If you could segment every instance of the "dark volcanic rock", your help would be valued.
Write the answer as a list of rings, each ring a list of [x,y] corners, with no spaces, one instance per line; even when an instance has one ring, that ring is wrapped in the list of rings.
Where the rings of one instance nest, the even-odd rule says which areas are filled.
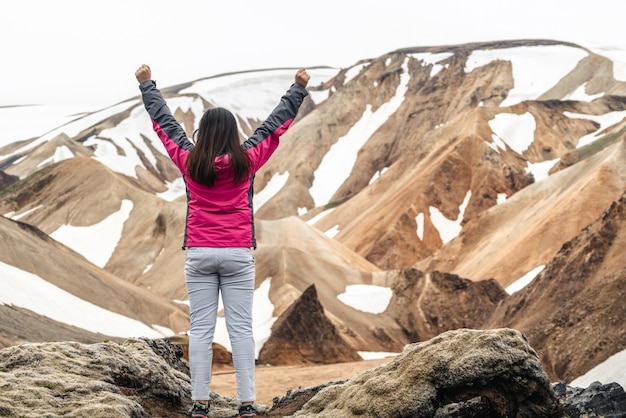
[[[308,363],[327,364],[362,360],[358,353],[344,341],[331,321],[325,316],[323,308],[317,297],[315,286],[311,285],[303,293],[278,319],[272,328],[271,336],[260,351],[259,362],[276,365],[283,365]]]
[[[5,173],[4,171],[0,170],[0,190],[4,189],[5,188],[18,181],[19,177]]]
[[[428,274],[416,269],[403,269],[394,288],[394,295],[388,311],[389,316],[400,326],[411,342],[424,341],[434,337],[442,332],[462,328],[481,328],[486,319],[491,315],[500,302],[506,298],[506,293],[495,280],[473,281],[462,278],[456,275],[434,271]]]
[[[518,329],[524,333],[533,347],[541,356],[543,368],[553,381],[571,381],[626,348],[626,330],[622,319],[626,314],[626,258],[623,250],[626,243],[626,192],[616,201],[595,221],[583,229],[577,237],[565,243],[544,270],[527,286],[507,299],[497,307],[491,319],[480,328],[504,327]]]
[[[562,382],[554,385],[555,391],[561,399],[563,404],[563,409],[567,417],[574,418],[593,417],[616,418],[621,418],[626,417],[626,394],[623,388],[617,383],[612,383],[604,385],[598,382],[594,382],[586,389],[571,387]]]
[[[183,348],[179,345],[170,343],[168,340],[153,340],[146,338],[141,338],[154,352],[156,354],[162,358],[173,368],[190,376],[189,364],[183,360],[184,352]]]

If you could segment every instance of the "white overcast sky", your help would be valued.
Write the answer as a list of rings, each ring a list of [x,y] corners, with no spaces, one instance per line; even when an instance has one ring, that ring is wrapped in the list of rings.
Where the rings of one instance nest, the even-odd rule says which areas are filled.
[[[574,42],[590,48],[604,47],[607,56],[626,52],[626,29],[620,3],[612,0],[534,0],[514,1],[492,0],[406,0],[362,1],[317,0],[313,1],[259,0],[118,0],[96,1],[72,0],[17,0],[0,2],[0,106],[23,104],[64,104],[94,106],[107,106],[138,94],[133,72],[142,63],[150,63],[155,80],[163,87],[226,72],[275,67],[327,66],[348,67],[363,58],[374,58],[400,48],[522,38],[544,38]]]

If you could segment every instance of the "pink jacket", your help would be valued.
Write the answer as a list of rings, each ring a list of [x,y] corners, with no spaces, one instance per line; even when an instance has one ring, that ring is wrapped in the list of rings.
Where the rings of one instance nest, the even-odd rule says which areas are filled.
[[[265,164],[278,146],[280,137],[289,127],[293,121],[304,98],[308,93],[302,85],[294,83],[282,98],[277,106],[268,117],[242,145],[251,163],[249,180],[234,184],[233,177],[218,176],[214,186],[208,187],[195,182],[187,176],[186,159],[193,146],[182,127],[174,118],[155,82],[151,80],[140,84],[144,105],[152,120],[153,127],[171,159],[181,172],[186,185],[188,206],[183,250],[187,247],[256,247],[253,207],[252,203],[254,174]],[[226,168],[228,164],[228,156],[221,156],[216,162],[216,169]]]

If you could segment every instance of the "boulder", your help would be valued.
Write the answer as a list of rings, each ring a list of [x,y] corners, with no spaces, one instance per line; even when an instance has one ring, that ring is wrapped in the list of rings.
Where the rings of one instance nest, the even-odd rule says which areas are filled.
[[[402,353],[391,361],[354,377],[343,384],[328,386],[311,398],[293,417],[414,417],[435,418],[454,417],[563,417],[558,399],[536,353],[529,345],[524,335],[513,329],[480,330],[460,329],[446,332],[428,341],[409,345]]]
[[[108,342],[89,344],[70,342],[29,343],[0,349],[0,416],[16,417],[22,416],[114,418],[141,417],[159,417],[163,418],[188,416],[190,404],[190,377],[182,371],[188,369],[182,358],[182,349],[166,340],[130,339],[122,343]],[[212,394],[213,412],[212,417],[232,417],[237,409],[237,399]]]

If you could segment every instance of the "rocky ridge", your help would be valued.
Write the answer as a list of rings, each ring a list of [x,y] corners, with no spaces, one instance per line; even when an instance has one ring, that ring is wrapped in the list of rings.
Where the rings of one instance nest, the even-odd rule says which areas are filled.
[[[393,416],[404,417],[498,417],[521,416],[546,417],[574,417],[591,416],[615,418],[626,415],[626,395],[620,385],[593,384],[588,388],[574,388],[562,383],[552,384],[542,368],[538,356],[521,333],[511,329],[478,330],[460,329],[443,333],[428,341],[407,346],[401,354],[388,362],[344,381],[293,390],[274,400],[273,405],[257,405],[266,417],[357,417]],[[69,342],[27,344],[0,349],[0,416],[95,417],[186,417],[190,401],[190,381],[187,364],[180,347],[165,340],[130,339],[121,343],[107,342],[92,344]],[[237,400],[211,392],[211,418],[237,416]]]

